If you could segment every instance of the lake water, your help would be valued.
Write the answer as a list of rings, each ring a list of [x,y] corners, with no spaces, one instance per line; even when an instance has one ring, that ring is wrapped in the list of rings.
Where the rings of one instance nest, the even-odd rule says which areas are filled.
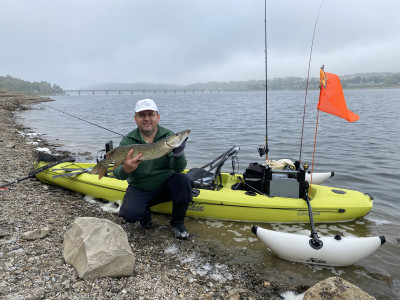
[[[351,222],[336,224],[316,224],[317,232],[322,235],[339,233],[343,235],[368,236],[385,235],[387,242],[373,254],[355,265],[346,267],[330,267],[310,266],[283,260],[276,257],[251,232],[251,224],[247,223],[189,219],[186,223],[190,232],[208,240],[214,240],[227,247],[235,255],[264,266],[267,270],[305,278],[311,283],[338,275],[355,284],[379,299],[391,299],[400,298],[400,225],[400,162],[398,153],[400,146],[398,114],[400,110],[400,90],[344,90],[348,108],[361,116],[359,121],[350,123],[340,118],[321,112],[319,120],[314,171],[335,171],[335,176],[327,181],[326,185],[352,189],[370,193],[374,196],[374,207],[366,217]],[[21,123],[32,128],[50,142],[76,154],[78,161],[95,161],[97,152],[104,147],[105,141],[112,140],[117,147],[122,136],[116,133],[125,134],[134,128],[133,112],[136,101],[145,98],[153,98],[157,103],[161,116],[160,124],[175,131],[188,129],[192,131],[185,150],[189,167],[198,167],[205,164],[232,146],[239,145],[239,170],[242,174],[250,162],[264,162],[257,152],[257,146],[265,144],[265,92],[249,92],[245,93],[188,93],[126,94],[53,96],[56,101],[38,105],[39,110],[21,111],[19,115]],[[277,160],[283,158],[299,160],[301,133],[304,105],[304,92],[292,91],[268,92],[268,125],[269,158]],[[318,91],[309,91],[307,102],[302,154],[302,161],[311,164],[316,126]],[[258,224],[265,228],[293,232],[310,229],[307,224],[286,225],[280,224]],[[70,116],[74,116],[116,132],[111,132]],[[230,171],[229,160],[224,171]],[[52,108],[67,112],[69,116]]]

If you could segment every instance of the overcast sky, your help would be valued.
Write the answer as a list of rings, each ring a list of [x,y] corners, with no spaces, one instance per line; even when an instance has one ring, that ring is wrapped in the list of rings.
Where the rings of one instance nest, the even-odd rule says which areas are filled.
[[[0,0],[0,76],[8,75],[30,81],[46,81],[60,85],[64,89],[82,88],[93,84],[119,82],[123,83],[142,82],[182,84],[212,81],[234,81],[254,79],[265,79],[264,40],[264,0],[258,0],[49,0]],[[325,0],[318,21],[314,43],[311,67],[311,77],[319,77],[319,68],[323,63],[327,72],[343,75],[364,72],[400,72],[400,0]],[[308,64],[314,26],[321,0],[267,0],[267,44],[268,78],[295,76],[307,77]]]

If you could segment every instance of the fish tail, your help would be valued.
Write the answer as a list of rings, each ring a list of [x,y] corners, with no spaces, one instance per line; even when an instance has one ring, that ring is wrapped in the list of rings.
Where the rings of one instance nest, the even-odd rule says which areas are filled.
[[[99,171],[99,180],[106,175],[107,171],[107,168],[101,168]]]
[[[108,167],[108,161],[109,160],[105,159],[94,166],[91,172],[91,174],[99,174],[99,179],[100,179],[106,175]]]

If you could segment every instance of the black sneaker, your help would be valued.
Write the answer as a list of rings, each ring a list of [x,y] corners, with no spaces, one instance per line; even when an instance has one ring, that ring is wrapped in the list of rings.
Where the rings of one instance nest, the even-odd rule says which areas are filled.
[[[152,219],[150,214],[146,216],[143,219],[139,220],[141,227],[145,229],[151,229],[152,227]]]
[[[183,240],[187,239],[189,236],[189,234],[187,230],[183,224],[171,224],[173,233],[175,238]]]

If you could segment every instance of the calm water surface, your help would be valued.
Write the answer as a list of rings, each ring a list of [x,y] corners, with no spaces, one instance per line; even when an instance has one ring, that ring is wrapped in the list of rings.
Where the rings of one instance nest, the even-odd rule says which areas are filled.
[[[335,171],[335,176],[327,181],[326,185],[352,189],[371,193],[374,197],[374,206],[369,215],[352,222],[337,224],[317,224],[317,230],[321,235],[339,233],[343,235],[367,236],[386,235],[387,242],[373,254],[355,265],[347,267],[331,267],[309,266],[280,259],[271,253],[251,232],[251,224],[246,223],[189,219],[186,224],[190,231],[204,239],[215,240],[225,245],[236,257],[242,257],[252,263],[262,264],[268,271],[285,272],[290,276],[303,277],[311,283],[338,275],[359,286],[372,295],[386,299],[400,298],[400,214],[398,208],[400,204],[400,164],[398,152],[400,148],[400,125],[398,121],[400,90],[346,90],[345,95],[348,107],[360,116],[360,120],[352,123],[325,113],[320,113],[314,170],[319,171]],[[161,114],[161,125],[176,131],[192,129],[186,149],[189,167],[202,166],[232,146],[239,145],[240,173],[244,172],[250,162],[263,162],[256,151],[257,146],[265,144],[265,93],[216,93],[96,95],[76,95],[52,97],[56,101],[45,104],[124,135],[134,128],[133,112],[136,101],[145,98],[154,98]],[[119,143],[121,136],[69,116],[43,105],[38,105],[39,110],[24,111],[19,113],[21,122],[63,149],[76,153],[78,161],[95,161],[97,152],[104,147],[105,141],[112,140],[116,147]],[[304,106],[304,92],[285,91],[268,93],[268,136],[270,150],[269,159],[289,158],[298,161],[300,153],[301,128]],[[316,122],[317,91],[311,91],[307,100],[306,114],[302,154],[302,161],[311,163]],[[292,232],[310,229],[306,224],[286,225],[278,224],[258,224],[266,228]],[[228,160],[224,171],[230,171]]]

